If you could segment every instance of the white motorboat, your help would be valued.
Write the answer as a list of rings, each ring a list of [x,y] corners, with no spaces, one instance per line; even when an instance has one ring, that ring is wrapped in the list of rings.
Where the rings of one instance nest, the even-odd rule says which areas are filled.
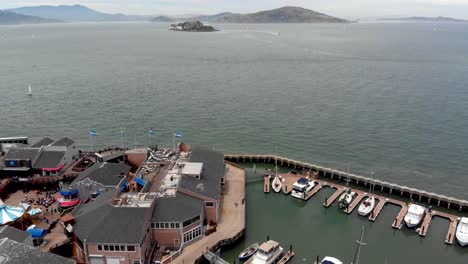
[[[404,218],[404,220],[408,228],[412,228],[418,226],[421,222],[425,214],[425,208],[422,206],[415,204],[410,204],[406,215]]]
[[[468,217],[462,217],[457,227],[456,233],[456,237],[458,241],[461,246],[467,246],[468,244]]]
[[[327,256],[321,261],[321,264],[342,264],[344,263],[340,260],[336,258]]]
[[[357,194],[351,190],[349,188],[340,196],[339,201],[339,207],[342,208],[347,208],[351,203],[353,199],[353,197]]]
[[[277,175],[276,175],[273,180],[272,183],[272,188],[276,193],[277,191],[277,193],[281,191],[282,187],[282,182],[279,176]]]
[[[362,202],[358,209],[358,211],[359,215],[366,216],[371,213],[375,206],[376,200],[374,196],[369,196]]]
[[[271,240],[268,241],[261,244],[257,251],[246,263],[247,264],[267,264],[276,263],[277,260],[280,259],[283,253],[283,249],[279,244],[278,242]]]
[[[315,187],[316,183],[315,181],[305,178],[300,178],[297,182],[293,184],[293,187],[291,195],[294,197],[301,199],[304,199],[307,193],[309,192]]]

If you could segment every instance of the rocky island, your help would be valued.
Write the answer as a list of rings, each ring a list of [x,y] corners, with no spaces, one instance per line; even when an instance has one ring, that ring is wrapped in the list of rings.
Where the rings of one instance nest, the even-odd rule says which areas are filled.
[[[197,32],[210,32],[217,31],[215,28],[209,25],[205,25],[199,21],[196,21],[192,22],[185,22],[176,24],[172,24],[169,29],[169,30],[178,31]]]

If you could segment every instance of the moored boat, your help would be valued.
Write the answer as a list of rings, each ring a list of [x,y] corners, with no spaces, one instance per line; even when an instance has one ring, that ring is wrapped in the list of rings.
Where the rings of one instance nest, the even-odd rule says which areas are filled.
[[[359,215],[366,216],[371,213],[375,206],[375,204],[376,200],[374,196],[369,196],[362,202],[358,209],[358,211]]]
[[[316,184],[316,182],[306,178],[300,178],[297,182],[293,184],[293,187],[291,195],[294,197],[301,199],[304,199],[306,194],[313,189]]]
[[[242,251],[239,255],[239,260],[246,260],[256,253],[259,247],[258,243],[254,243]]]
[[[281,191],[282,187],[282,182],[279,176],[277,175],[276,175],[273,180],[272,185],[273,190],[278,193],[279,192]]]
[[[458,241],[461,246],[467,246],[468,244],[468,217],[462,217],[460,220],[456,230],[456,237]]]
[[[250,264],[269,264],[276,263],[278,259],[280,259],[283,253],[283,249],[279,244],[278,242],[271,240],[268,241],[263,243],[259,246],[257,252],[245,263]]]
[[[422,206],[415,204],[410,204],[408,208],[408,211],[404,218],[404,220],[408,228],[412,228],[418,226],[421,222],[425,214],[425,208]]]
[[[321,261],[321,264],[342,264],[344,263],[340,260],[336,258],[327,256]]]
[[[356,193],[354,192],[349,188],[340,196],[339,201],[339,207],[342,208],[347,208],[351,203]]]

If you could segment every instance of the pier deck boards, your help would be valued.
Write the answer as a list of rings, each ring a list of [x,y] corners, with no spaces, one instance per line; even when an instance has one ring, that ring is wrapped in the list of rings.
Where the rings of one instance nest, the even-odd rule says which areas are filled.
[[[434,216],[436,216],[450,220],[450,224],[448,232],[446,236],[446,238],[445,242],[448,244],[453,244],[454,239],[457,225],[458,217],[450,214],[438,211],[433,210],[430,214],[428,210],[426,210],[426,213],[422,223],[421,226],[419,233],[420,236],[424,237],[426,236],[431,222]]]
[[[386,201],[387,199],[385,198],[383,199],[380,197],[377,204],[371,213],[369,217],[369,220],[373,222],[374,222],[379,215],[387,201]]]
[[[278,263],[279,264],[284,264],[288,262],[289,262],[289,260],[296,254],[292,251],[288,251],[281,259]]]
[[[408,210],[408,206],[404,203],[399,201],[398,202],[394,204],[398,204],[402,207],[399,213],[395,219],[392,225],[392,227],[397,229],[401,229],[403,224],[402,225],[405,215],[406,215]],[[391,202],[394,203],[394,201]],[[387,202],[389,202],[388,200]]]
[[[362,199],[368,196],[368,193],[362,192],[357,192],[357,195],[352,202],[344,211],[344,212],[348,214],[352,213],[352,212],[359,203],[360,205],[360,203]]]
[[[304,200],[308,200],[317,193],[323,188],[323,184],[322,182],[318,182],[318,184],[309,192],[305,195]]]
[[[291,193],[293,184],[300,178],[296,175],[290,173],[289,172],[285,178],[283,175],[282,180],[282,191],[284,194],[288,194]]]
[[[264,193],[269,193],[270,191],[270,178],[267,174],[265,177],[264,175]]]
[[[336,190],[334,194],[328,198],[326,200],[324,204],[323,203],[324,207],[328,207],[331,206],[336,199],[343,193],[344,189],[345,188],[340,187],[336,187],[329,185],[332,187],[336,188]]]

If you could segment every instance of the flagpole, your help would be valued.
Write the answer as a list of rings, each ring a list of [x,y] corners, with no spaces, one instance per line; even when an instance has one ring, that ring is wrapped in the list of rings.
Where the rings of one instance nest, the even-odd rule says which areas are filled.
[[[173,138],[173,148],[175,151],[176,147],[175,148],[176,135],[174,131]]]

